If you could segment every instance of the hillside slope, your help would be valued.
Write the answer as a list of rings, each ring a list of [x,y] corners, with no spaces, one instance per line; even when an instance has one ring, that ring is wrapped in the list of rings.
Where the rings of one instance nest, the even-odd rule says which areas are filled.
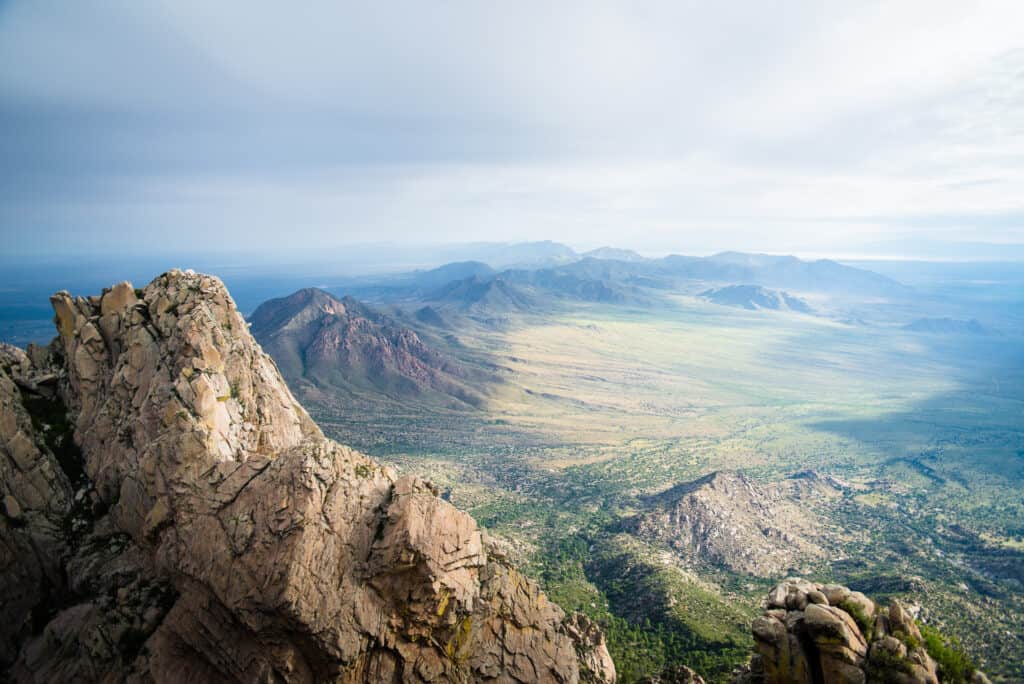
[[[426,300],[442,307],[447,307],[460,312],[478,316],[499,316],[511,313],[529,311],[535,304],[530,296],[502,277],[484,278],[474,276],[449,283],[427,296]]]
[[[416,332],[349,297],[339,300],[325,291],[310,288],[298,291],[287,297],[268,301],[258,307],[250,317],[252,335],[273,358],[292,387],[299,388],[311,383],[321,390],[332,391],[362,388],[399,398],[419,397],[426,394],[477,407],[484,401],[479,389],[485,379],[483,375],[427,345]]]
[[[730,472],[714,472],[697,480],[680,484],[653,498],[649,509],[631,521],[629,527],[641,538],[662,543],[676,551],[687,564],[709,563],[719,565],[735,572],[764,577],[777,576],[825,555],[820,520],[802,505],[788,485],[796,481],[788,481],[781,486],[763,487],[741,474]],[[823,496],[836,493],[828,483],[820,482],[816,494]]]
[[[790,311],[812,315],[813,311],[805,301],[786,292],[772,290],[754,285],[734,285],[718,288],[714,288],[701,292],[699,296],[713,303],[725,306],[730,306],[752,310]]]

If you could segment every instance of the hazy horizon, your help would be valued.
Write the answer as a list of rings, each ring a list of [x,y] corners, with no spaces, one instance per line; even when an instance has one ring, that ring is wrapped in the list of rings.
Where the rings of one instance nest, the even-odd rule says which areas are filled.
[[[583,249],[609,244],[653,255],[737,250],[844,257],[963,258],[967,242],[992,257],[1024,254],[1024,8],[1018,3],[793,3],[784,7],[575,4],[487,8],[465,2],[429,8],[407,3],[372,9],[325,2],[258,10],[236,3],[157,2],[59,5],[16,1],[0,4],[0,231],[7,254],[230,252],[337,249],[352,243],[422,244],[553,239]]]
[[[728,245],[716,248],[690,248],[684,244],[677,248],[645,249],[626,242],[598,243],[564,241],[552,238],[538,240],[412,241],[388,240],[322,244],[300,247],[288,246],[269,249],[264,246],[243,244],[213,250],[194,248],[143,248],[121,249],[114,253],[104,246],[89,248],[60,248],[4,251],[0,258],[21,263],[65,262],[69,260],[81,260],[110,263],[136,259],[154,259],[163,261],[203,259],[207,263],[220,260],[232,263],[273,264],[314,264],[335,262],[353,255],[374,255],[365,265],[369,269],[400,270],[406,266],[396,255],[416,255],[416,263],[439,265],[460,260],[477,260],[486,262],[486,258],[472,256],[473,247],[519,246],[546,243],[562,244],[584,257],[589,252],[607,248],[632,252],[649,259],[658,259],[672,255],[706,257],[725,252],[735,252],[781,256],[793,256],[806,261],[825,259],[846,262],[892,261],[950,263],[1024,263],[1024,243],[947,242],[939,241],[871,243],[850,250],[839,248],[822,251],[794,249],[751,249],[741,245]]]

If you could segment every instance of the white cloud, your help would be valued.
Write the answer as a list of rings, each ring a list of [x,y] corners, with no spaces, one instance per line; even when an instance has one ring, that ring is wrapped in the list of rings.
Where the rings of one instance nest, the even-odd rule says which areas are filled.
[[[170,243],[218,234],[225,245],[250,234],[272,246],[301,235],[310,240],[360,239],[368,229],[380,238],[495,239],[555,238],[573,242],[606,241],[652,248],[840,249],[890,234],[1003,241],[1024,238],[1014,217],[1024,213],[1024,6],[1020,2],[671,3],[392,3],[369,6],[330,2],[272,6],[208,2],[110,3],[86,7],[15,1],[0,10],[0,173],[19,182],[0,194],[0,230],[26,248],[66,235],[85,216],[114,234],[126,227]]]

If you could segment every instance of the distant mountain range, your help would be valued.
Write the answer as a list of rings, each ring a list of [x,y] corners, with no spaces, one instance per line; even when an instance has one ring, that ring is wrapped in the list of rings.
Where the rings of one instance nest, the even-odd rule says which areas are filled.
[[[585,252],[581,255],[585,258],[590,258],[633,262],[641,262],[649,260],[633,250],[615,248],[607,246]]]
[[[620,276],[658,278],[671,277],[733,284],[746,283],[798,291],[887,295],[905,292],[905,287],[891,278],[860,268],[844,265],[829,259],[803,260],[793,256],[749,253],[730,251],[706,257],[673,255],[651,260],[631,250],[606,246],[579,254],[564,244],[546,241],[498,246],[481,246],[478,260],[446,265],[442,268],[461,266],[463,278],[472,275],[486,275],[483,266],[488,265],[496,270],[534,270],[547,269],[576,271],[581,268],[587,271],[608,267],[609,261],[620,265],[613,271]],[[433,278],[440,269],[423,273]],[[473,272],[467,272],[467,265],[472,265]]]
[[[665,276],[731,284],[748,283],[797,291],[812,291],[838,293],[849,291],[859,294],[893,295],[907,289],[892,279],[864,269],[845,265],[829,259],[802,260],[797,257],[729,251],[705,257],[689,256],[675,254],[660,258],[647,258],[632,250],[606,246],[580,253],[567,245],[551,240],[519,243],[476,243],[453,246],[445,253],[455,257],[447,265],[433,269],[408,273],[412,280],[437,282],[448,275],[452,276],[447,280],[510,270],[571,269],[581,262],[615,262],[631,267],[630,272],[635,276]]]
[[[706,257],[671,255],[657,259],[649,259],[631,250],[603,247],[580,254],[560,243],[538,242],[507,246],[495,253],[504,263],[487,263],[500,269],[509,269],[508,262],[514,259],[523,263],[513,270],[546,270],[608,280],[627,281],[648,286],[662,284],[667,280],[693,280],[727,284],[751,284],[800,292],[809,291],[836,294],[887,296],[905,294],[908,288],[890,278],[865,269],[841,264],[829,259],[803,260],[798,257],[737,252],[724,252]],[[485,275],[481,263],[475,262],[476,271],[462,275]]]
[[[559,299],[618,304],[645,304],[658,297],[658,292],[689,291],[703,285],[702,294],[716,303],[762,309],[783,309],[811,313],[810,307],[793,292],[811,292],[851,298],[900,297],[910,290],[892,279],[873,272],[828,260],[804,261],[795,257],[728,252],[709,257],[673,256],[650,260],[627,250],[603,248],[563,264],[497,270],[482,261],[453,262],[434,269],[398,275],[364,290],[371,296],[389,300],[412,299],[477,315],[502,315],[533,310],[545,303]],[[568,252],[552,247],[552,243],[539,243],[535,249],[520,252],[565,257]],[[784,288],[786,293],[772,292]]]
[[[581,257],[573,248],[561,243],[548,240],[516,243],[473,243],[462,245],[453,245],[448,252],[456,257],[451,261],[482,261],[497,269],[518,268],[531,268],[552,266],[571,262]]]
[[[481,374],[426,344],[417,333],[350,297],[339,299],[322,290],[311,288],[298,291],[290,296],[265,302],[250,316],[251,331],[262,346],[274,359],[292,388],[344,391],[372,390],[394,398],[431,396],[477,407],[484,398],[476,388]]]
[[[807,314],[814,314],[813,310],[806,302],[783,291],[770,290],[756,285],[734,285],[710,289],[700,293],[700,297],[716,304],[754,310],[792,311]]]
[[[504,279],[515,284],[543,291],[550,295],[586,301],[612,303],[626,303],[631,297],[626,283],[619,282],[610,277],[594,277],[579,274],[569,267],[560,267],[547,269],[506,271],[501,275]]]
[[[647,306],[658,303],[667,292],[696,293],[715,303],[751,309],[771,309],[812,313],[812,309],[797,293],[817,293],[854,300],[905,297],[912,291],[895,280],[873,272],[827,260],[805,261],[795,257],[727,252],[707,257],[673,255],[651,260],[631,251],[607,247],[579,255],[566,246],[550,242],[505,245],[500,251],[492,245],[486,248],[504,261],[531,258],[533,265],[499,269],[481,260],[456,261],[432,269],[412,271],[373,279],[356,279],[334,288],[364,299],[394,305],[411,312],[428,304],[434,313],[417,314],[416,320],[439,328],[446,313],[461,314],[492,323],[503,323],[512,314],[538,313],[562,300],[622,305]]]
[[[407,275],[419,287],[423,288],[440,287],[456,281],[471,278],[487,279],[495,275],[495,270],[487,264],[479,261],[464,261],[446,264],[436,268],[424,271],[418,271]]]
[[[474,275],[469,277],[451,282],[426,296],[426,300],[440,306],[450,307],[464,313],[493,315],[527,311],[534,305],[531,297],[501,276],[487,278]]]
[[[746,283],[801,292],[818,292],[839,295],[864,296],[893,296],[905,294],[908,289],[896,281],[871,271],[843,265],[831,260],[804,261],[795,257],[733,252],[726,252],[708,257],[691,257],[672,255],[659,260],[663,270],[678,277],[726,283]]]

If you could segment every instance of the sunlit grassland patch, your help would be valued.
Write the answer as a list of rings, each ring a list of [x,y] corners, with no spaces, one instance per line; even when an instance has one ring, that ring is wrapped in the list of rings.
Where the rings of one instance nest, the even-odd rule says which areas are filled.
[[[981,538],[988,543],[1004,548],[1024,552],[1024,537],[1002,537],[986,533],[982,533]]]
[[[507,333],[501,355],[510,372],[508,385],[489,403],[489,412],[504,422],[531,430],[544,430],[578,444],[624,444],[637,439],[668,439],[695,436],[721,439],[759,424],[851,418],[869,419],[909,407],[915,400],[951,389],[955,386],[940,366],[924,365],[897,336],[889,350],[876,339],[867,345],[861,331],[813,318],[764,312],[716,314],[699,307],[643,312],[594,307],[541,324],[524,326]]]
[[[860,505],[873,507],[895,507],[896,505],[889,496],[881,492],[872,491],[864,494],[858,494],[853,499]]]

